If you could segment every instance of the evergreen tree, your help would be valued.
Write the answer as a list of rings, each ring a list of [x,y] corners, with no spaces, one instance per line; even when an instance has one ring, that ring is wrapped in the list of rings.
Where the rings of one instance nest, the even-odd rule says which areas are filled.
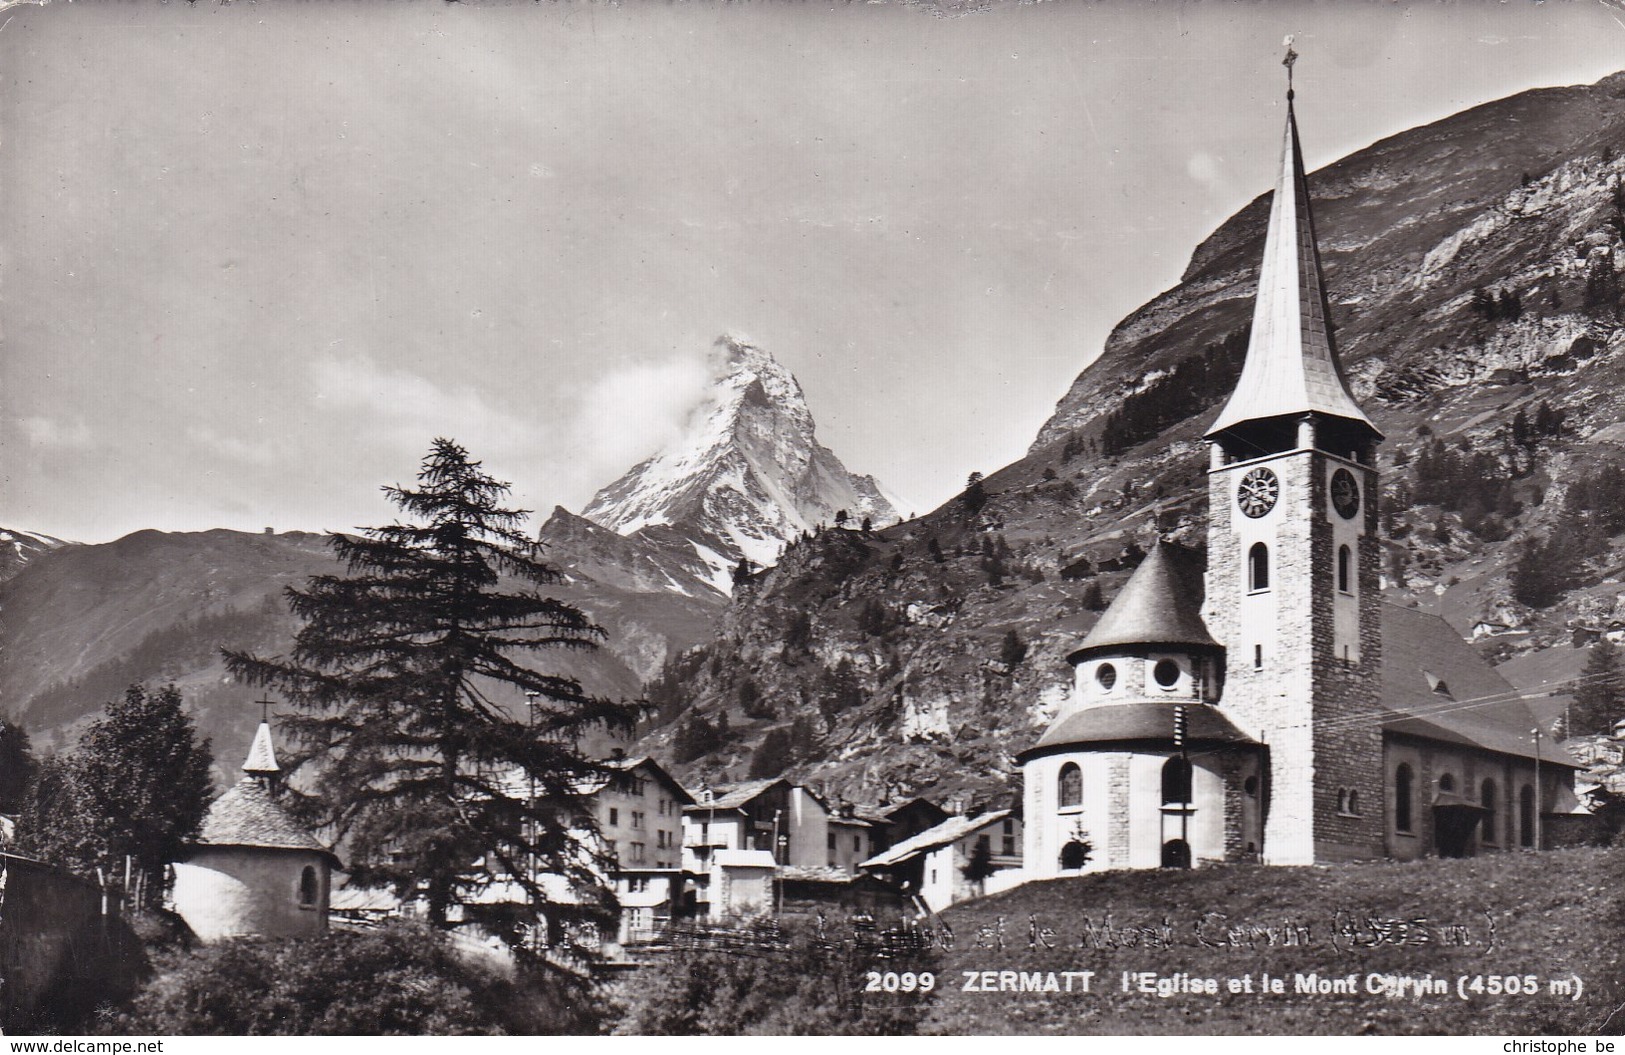
[[[990,843],[984,837],[975,844],[966,863],[962,869],[962,873],[967,881],[975,885],[978,890],[982,890],[986,880],[998,870],[993,866]]]
[[[793,763],[794,747],[790,729],[782,726],[770,730],[753,754],[747,778],[752,780],[779,776],[786,772]]]
[[[732,571],[732,584],[736,589],[749,584],[753,575],[753,565],[748,559],[742,558]]]
[[[818,700],[818,706],[825,723],[826,731],[832,730],[840,714],[861,704],[864,696],[855,668],[849,658],[842,658],[834,668],[826,668],[820,680]]]
[[[871,597],[860,610],[857,621],[858,630],[867,636],[882,636],[890,625],[890,616],[885,606],[875,599]]]
[[[1015,629],[1011,628],[1007,630],[1001,642],[1000,659],[1007,667],[1013,668],[1021,664],[1028,652],[1028,646]]]
[[[0,814],[14,815],[21,809],[37,768],[28,734],[22,725],[0,719]]]
[[[837,528],[843,528],[849,518],[848,510],[843,509],[839,509],[835,515],[834,519],[834,523]]]
[[[811,615],[804,609],[800,609],[792,615],[784,634],[784,653],[786,657],[807,651],[811,641],[812,631]]]
[[[939,543],[936,537],[933,536],[929,539],[927,547],[929,555],[934,562],[941,564],[945,560],[943,552]]]
[[[716,728],[698,714],[691,714],[679,727],[673,742],[673,751],[674,761],[679,764],[685,764],[704,756],[716,747],[718,742],[718,734]]]
[[[1588,651],[1587,662],[1574,694],[1574,702],[1569,713],[1569,736],[1608,734],[1616,721],[1625,718],[1625,672],[1622,672],[1617,648],[1605,639],[1594,643]]]
[[[747,717],[752,718],[772,717],[772,707],[764,702],[761,691],[753,679],[747,677],[740,682],[737,692],[738,700],[742,710]]]
[[[974,516],[979,513],[986,504],[987,498],[983,481],[983,474],[979,472],[973,472],[968,476],[966,487],[961,496],[961,501],[966,510]]]
[[[454,441],[436,439],[419,472],[417,490],[387,486],[385,493],[411,520],[329,540],[349,574],[318,576],[286,593],[303,624],[289,657],[270,659],[228,651],[227,666],[237,677],[284,693],[298,712],[283,725],[300,749],[290,762],[317,761],[314,789],[324,821],[346,840],[351,878],[361,886],[391,886],[401,897],[424,896],[429,923],[446,928],[455,908],[497,885],[522,890],[524,923],[546,923],[550,946],[567,941],[571,923],[613,919],[614,896],[603,877],[607,861],[579,820],[592,814],[586,790],[619,771],[584,754],[580,738],[593,730],[630,731],[637,715],[635,707],[591,696],[571,677],[543,672],[523,662],[546,650],[592,650],[604,634],[579,609],[537,591],[561,578],[519,529],[526,512],[501,505],[510,487],[492,478]],[[551,875],[569,885],[571,897],[559,900],[542,881]]]
[[[42,768],[19,822],[19,842],[30,852],[85,875],[123,876],[127,856],[141,882],[144,903],[150,907],[162,905],[166,891],[166,866],[182,857],[186,843],[197,835],[212,798],[210,741],[199,737],[174,685],[152,692],[137,684],[128,689],[122,700],[111,702],[81,737],[74,752]]]
[[[1105,602],[1101,588],[1098,582],[1091,582],[1083,595],[1082,602],[1085,608],[1092,611],[1102,611],[1105,607]]]

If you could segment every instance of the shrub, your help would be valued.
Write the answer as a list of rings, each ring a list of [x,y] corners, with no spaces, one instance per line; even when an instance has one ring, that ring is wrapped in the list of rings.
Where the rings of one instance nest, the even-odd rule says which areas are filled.
[[[628,981],[622,993],[623,1009],[615,1033],[641,1035],[902,1035],[912,1033],[928,1004],[920,994],[864,993],[866,971],[931,970],[932,959],[926,952],[911,949],[902,961],[873,934],[854,934],[844,926],[829,925],[823,938],[811,922],[788,921],[776,927],[771,921],[747,930],[695,934]]]
[[[335,931],[317,938],[289,939],[234,938],[191,953],[171,954],[113,1025],[118,1032],[181,1035],[482,1035],[599,1032],[596,1005],[585,984],[554,972],[543,978],[508,974],[495,966],[475,962],[458,952],[445,934],[422,925],[399,923],[366,932]]]

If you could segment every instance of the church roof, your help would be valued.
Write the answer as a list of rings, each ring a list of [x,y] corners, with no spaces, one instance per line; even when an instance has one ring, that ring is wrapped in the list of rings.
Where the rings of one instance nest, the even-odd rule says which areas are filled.
[[[337,864],[337,857],[288,814],[275,799],[267,781],[246,776],[226,792],[211,805],[195,845],[209,847],[244,847],[314,851],[328,855]]]
[[[1155,544],[1076,651],[1068,659],[1073,663],[1084,654],[1104,649],[1129,646],[1162,645],[1209,648],[1219,648],[1200,615],[1205,589],[1199,555],[1177,544],[1160,541]]]
[[[1141,741],[1158,741],[1167,746],[1173,739],[1174,704],[1156,701],[1143,701],[1134,703],[1100,705],[1079,710],[1054,723],[1036,745],[1019,755],[1021,760],[1070,746]],[[1207,745],[1248,745],[1256,743],[1237,727],[1215,706],[1188,703],[1185,707],[1187,741]]]
[[[1539,723],[1519,691],[1488,663],[1441,617],[1384,603],[1381,614],[1383,637],[1382,700],[1389,713],[1381,721],[1385,731],[1533,758],[1535,749],[1532,731]],[[1572,759],[1543,733],[1541,762],[1572,766]]]
[[[1209,437],[1248,421],[1316,413],[1355,422],[1381,435],[1351,396],[1327,322],[1328,308],[1296,123],[1289,96],[1281,164],[1271,207],[1246,361],[1235,390],[1207,433]]]

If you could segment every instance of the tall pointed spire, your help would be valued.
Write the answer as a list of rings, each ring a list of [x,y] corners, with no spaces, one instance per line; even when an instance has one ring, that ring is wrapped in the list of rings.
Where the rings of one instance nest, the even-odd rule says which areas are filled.
[[[278,776],[281,770],[275,756],[270,724],[267,719],[262,718],[242,768],[249,776],[266,778]]]
[[[1289,37],[1287,115],[1278,179],[1272,203],[1246,361],[1235,390],[1207,433],[1210,438],[1246,422],[1314,414],[1341,419],[1366,429],[1374,439],[1382,436],[1351,396],[1327,322],[1329,314],[1290,86],[1292,59]]]

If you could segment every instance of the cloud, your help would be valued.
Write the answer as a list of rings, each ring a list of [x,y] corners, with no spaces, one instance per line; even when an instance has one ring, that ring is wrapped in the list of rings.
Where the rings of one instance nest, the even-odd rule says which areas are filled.
[[[186,439],[193,445],[232,461],[260,466],[269,466],[285,460],[279,445],[268,436],[258,438],[257,442],[252,442],[218,432],[210,425],[190,425],[185,430]]]
[[[82,418],[76,418],[69,423],[52,418],[35,416],[18,419],[16,424],[29,444],[37,448],[57,450],[88,450],[94,445],[94,437],[89,427]]]
[[[1206,152],[1199,151],[1191,156],[1186,163],[1187,174],[1194,180],[1210,190],[1220,190],[1221,178],[1222,160]]]
[[[421,454],[436,435],[454,438],[476,456],[510,456],[534,449],[542,431],[537,424],[492,405],[479,391],[469,385],[443,386],[417,374],[378,363],[368,355],[346,357],[326,356],[313,361],[308,372],[320,406],[355,416],[357,430],[377,443]]]
[[[709,397],[714,376],[714,354],[710,349],[699,348],[657,361],[637,363],[615,369],[596,380],[583,395],[578,418],[590,449],[604,476],[601,482],[606,483],[679,438],[689,418]]]

